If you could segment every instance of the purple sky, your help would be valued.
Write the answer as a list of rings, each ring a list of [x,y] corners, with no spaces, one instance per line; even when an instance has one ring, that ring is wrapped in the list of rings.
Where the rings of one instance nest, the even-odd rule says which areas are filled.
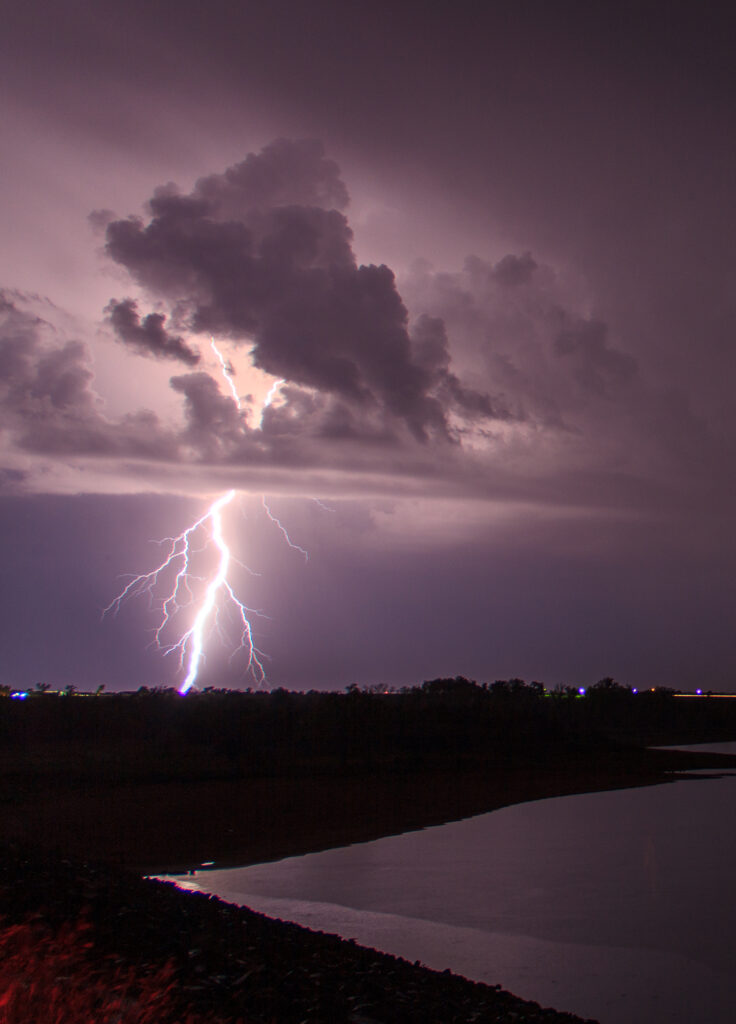
[[[0,681],[128,688],[182,680],[176,661],[149,647],[157,611],[141,599],[101,622],[100,614],[132,572],[149,571],[162,555],[152,541],[180,531],[226,489],[242,492],[224,523],[235,554],[258,576],[236,567],[238,592],[265,614],[253,622],[272,686],[402,685],[457,672],[483,680],[512,676],[583,685],[609,674],[629,684],[736,689],[731,623],[734,592],[733,381],[736,265],[733,19],[693,4],[476,3],[155,3],[78,2],[16,5],[5,18],[0,66],[4,99],[0,261],[0,511],[3,551]],[[246,685],[241,666],[212,638],[204,681]],[[310,559],[288,548],[260,505],[262,493]],[[212,334],[234,373],[239,410],[208,341]]]

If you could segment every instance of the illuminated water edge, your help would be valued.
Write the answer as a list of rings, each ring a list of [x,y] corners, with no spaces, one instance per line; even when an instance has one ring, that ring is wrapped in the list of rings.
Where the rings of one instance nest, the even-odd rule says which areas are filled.
[[[736,830],[724,813],[736,794],[732,779],[728,778],[558,798],[509,807],[470,819],[350,847],[239,869],[201,871],[193,876],[167,876],[183,887],[204,891],[268,915],[353,939],[364,945],[511,990],[519,996],[610,1024],[732,1024],[735,990],[730,968],[736,949],[736,916],[728,908],[734,905],[730,850],[736,851]],[[630,824],[630,835],[620,835],[631,813],[640,815],[643,807],[655,839]],[[692,849],[682,846],[693,801],[702,819],[695,822]],[[732,752],[736,744],[707,746],[713,752]],[[590,865],[610,859],[599,878]],[[472,900],[476,898],[490,907],[478,914]],[[692,886],[711,885],[702,898]],[[655,920],[647,926],[647,900]],[[499,843],[511,843],[503,859]],[[720,860],[709,852],[718,843]],[[586,941],[573,940],[582,929]],[[718,901],[717,914],[708,910]]]

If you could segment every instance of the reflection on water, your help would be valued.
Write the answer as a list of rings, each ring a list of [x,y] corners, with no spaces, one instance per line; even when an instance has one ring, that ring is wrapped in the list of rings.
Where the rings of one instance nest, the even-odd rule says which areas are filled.
[[[356,939],[364,944],[507,988],[526,998],[600,1019],[605,1024],[731,1024],[736,987],[730,976],[736,953],[736,826],[733,815],[736,781],[729,777],[540,801],[514,806],[466,820],[372,842],[246,868],[200,872],[179,881],[275,916]]]
[[[670,746],[663,746],[657,749],[665,749],[709,753],[719,753],[731,755],[736,755],[736,742],[719,742],[715,743],[706,743],[682,745]]]

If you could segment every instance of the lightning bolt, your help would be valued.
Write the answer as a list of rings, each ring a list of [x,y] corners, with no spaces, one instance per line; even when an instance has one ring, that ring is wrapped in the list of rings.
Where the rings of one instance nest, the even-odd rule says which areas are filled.
[[[239,599],[227,577],[233,559],[223,533],[222,512],[234,499],[236,492],[231,490],[214,500],[206,513],[175,537],[165,539],[169,544],[166,556],[159,565],[147,573],[135,575],[111,603],[104,609],[103,616],[109,613],[116,614],[126,599],[148,593],[151,597],[162,576],[171,570],[175,573],[168,593],[161,605],[162,617],[154,632],[154,643],[166,654],[178,651],[181,668],[186,665],[186,676],[178,690],[183,696],[195,685],[203,659],[206,630],[220,598],[234,610],[240,631],[239,642],[231,657],[241,650],[245,652],[246,671],[260,688],[267,680],[262,658],[266,657],[255,645],[249,616],[257,614]],[[177,612],[194,601],[194,583],[203,579],[194,575],[191,569],[192,555],[203,548],[194,548],[195,539],[200,532],[208,536],[203,547],[214,546],[219,555],[216,570],[206,584],[203,598],[191,626],[174,643],[164,644],[163,637]]]
[[[312,497],[308,500],[310,500],[316,504],[320,508],[324,511],[331,513],[335,513],[335,509],[327,505],[318,498]]]
[[[237,597],[227,579],[227,574],[231,559],[231,555],[222,532],[221,510],[233,500],[236,491],[231,490],[210,505],[208,516],[212,525],[212,541],[220,553],[217,572],[206,588],[205,598],[196,616],[192,627],[186,632],[180,641],[182,652],[190,645],[187,676],[178,691],[182,694],[187,693],[197,678],[203,650],[203,631],[215,605],[218,593],[222,588],[236,607],[241,619],[242,629],[239,649],[245,648],[248,653],[247,671],[253,671],[260,686],[265,680],[265,672],[257,650],[254,646],[251,627],[247,614],[247,609]]]
[[[227,577],[233,560],[223,532],[222,512],[234,499],[236,491],[230,490],[213,501],[205,513],[177,536],[163,539],[169,544],[166,556],[157,567],[146,573],[134,575],[103,612],[103,617],[109,613],[115,616],[126,599],[146,594],[153,600],[154,591],[170,571],[174,572],[173,581],[161,605],[161,619],[154,631],[154,644],[166,654],[178,652],[181,670],[186,667],[186,674],[178,692],[184,696],[195,684],[203,661],[207,628],[213,617],[215,627],[219,629],[218,608],[225,604],[234,609],[240,631],[240,638],[231,658],[239,651],[245,651],[246,671],[260,687],[267,681],[263,660],[265,656],[255,645],[249,616],[257,614],[239,599]],[[196,584],[205,583],[204,594],[191,626],[173,643],[164,643],[164,637],[178,612],[195,601]],[[192,572],[192,555],[208,547],[214,547],[218,553],[217,569],[207,582]],[[232,369],[211,337],[211,347],[218,360],[224,377],[238,408],[241,409],[241,401],[234,382]],[[263,496],[262,505],[269,520],[278,528],[289,547],[301,553],[308,561],[308,551],[292,541],[285,526],[272,512]],[[272,402],[285,380],[281,379],[273,383],[263,403],[261,414]],[[202,533],[206,539],[201,548],[194,548],[195,538]]]

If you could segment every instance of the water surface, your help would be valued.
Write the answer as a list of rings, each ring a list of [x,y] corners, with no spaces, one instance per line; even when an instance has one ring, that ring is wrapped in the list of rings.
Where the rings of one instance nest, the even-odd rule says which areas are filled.
[[[543,800],[512,806],[457,822],[320,853],[242,868],[204,871],[176,879],[182,884],[315,929],[333,932],[376,948],[512,990],[523,997],[613,1024],[732,1024],[736,988],[731,976],[736,956],[736,777],[726,777]]]

